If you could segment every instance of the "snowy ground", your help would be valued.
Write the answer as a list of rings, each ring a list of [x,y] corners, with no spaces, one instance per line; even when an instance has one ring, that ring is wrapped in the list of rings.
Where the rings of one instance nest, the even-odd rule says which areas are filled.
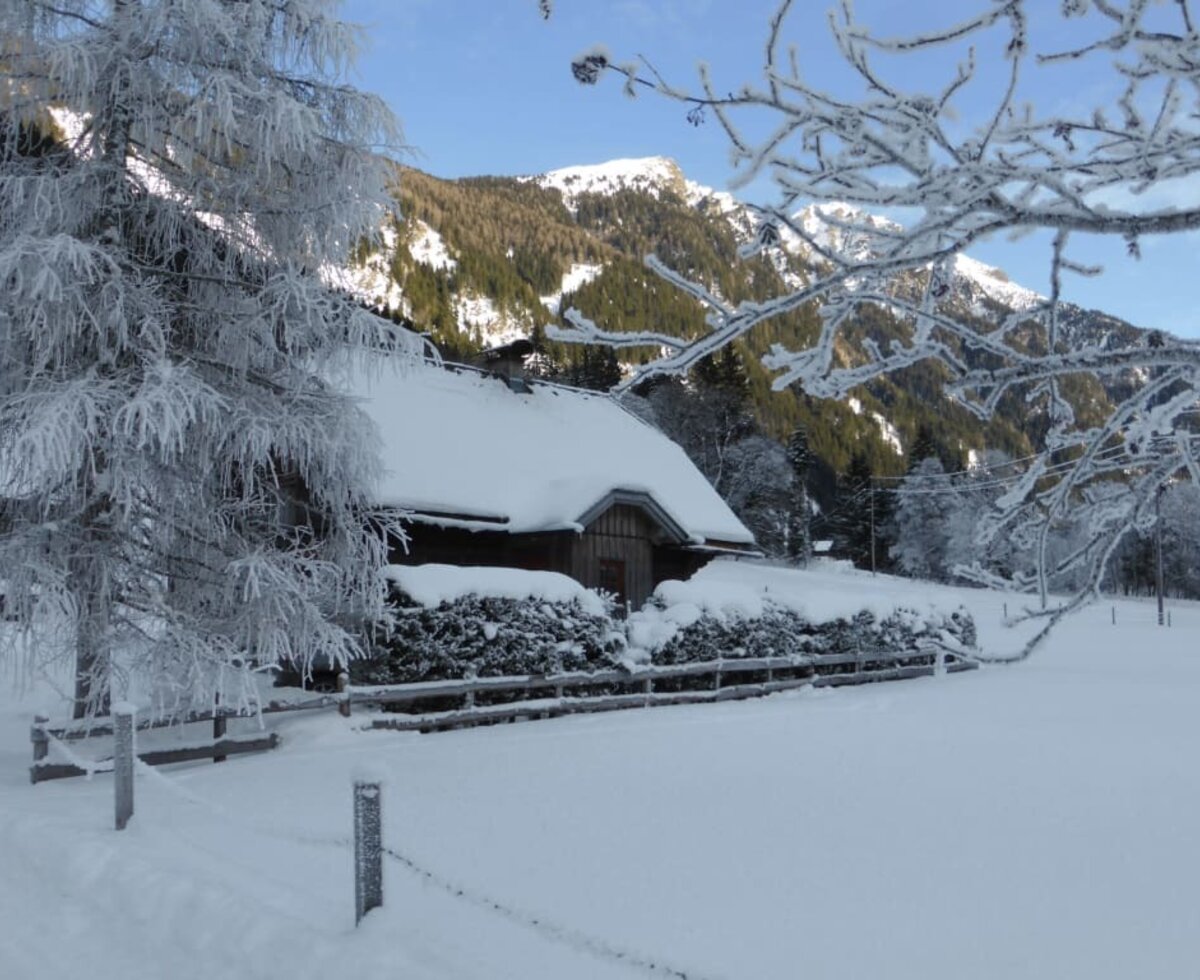
[[[622,978],[1107,978],[1195,976],[1200,945],[1200,768],[1193,757],[1200,733],[1200,606],[1173,606],[1171,629],[1156,627],[1152,603],[1120,602],[1093,606],[1064,624],[1050,647],[1023,666],[854,689],[802,693],[749,702],[625,712],[427,736],[355,732],[333,715],[288,722],[284,748],[272,754],[142,774],[136,814],[126,833],[113,832],[110,776],[29,786],[27,728],[37,697],[0,705],[0,977],[184,978]],[[365,764],[385,775],[385,842],[433,877],[391,858],[385,868],[386,905],[354,930],[349,848],[351,774]],[[997,653],[1018,644],[999,627],[1004,596],[945,589],[945,606],[963,601],[976,613],[984,643]],[[842,587],[938,599],[930,586],[843,574]]]

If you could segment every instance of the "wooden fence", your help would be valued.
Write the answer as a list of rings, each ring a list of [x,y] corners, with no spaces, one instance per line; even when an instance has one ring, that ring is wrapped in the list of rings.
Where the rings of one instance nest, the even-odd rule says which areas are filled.
[[[136,730],[145,731],[212,723],[212,738],[194,741],[182,746],[147,749],[136,754],[147,765],[161,765],[206,759],[221,762],[233,755],[276,749],[280,742],[278,734],[258,732],[242,736],[228,736],[226,730],[229,719],[297,711],[334,708],[340,701],[336,695],[323,695],[294,702],[276,701],[245,709],[216,706],[212,709],[161,718],[147,718],[136,723]],[[110,719],[93,719],[52,726],[48,718],[39,715],[35,718],[30,734],[33,750],[33,764],[30,769],[31,783],[112,770],[112,756],[91,760],[48,761],[51,742],[70,743],[113,735],[113,725]]]
[[[341,712],[348,716],[356,706],[388,709],[388,716],[370,718],[370,727],[379,729],[429,731],[623,709],[744,699],[805,687],[835,687],[927,676],[974,669],[978,663],[942,649],[930,647],[898,653],[861,652],[800,657],[743,658],[595,672],[470,679],[381,686],[342,686]],[[440,706],[431,710],[420,709],[431,701]]]
[[[739,700],[806,687],[836,687],[928,676],[974,669],[978,663],[936,645],[897,653],[867,652],[790,657],[745,658],[589,672],[484,678],[376,686],[349,686],[342,675],[339,692],[296,702],[275,701],[245,711],[226,706],[166,719],[146,719],[137,724],[138,731],[206,723],[212,723],[212,738],[181,746],[138,751],[139,759],[150,766],[208,759],[219,762],[231,755],[273,749],[279,745],[278,734],[257,732],[246,736],[226,736],[227,719],[298,711],[336,708],[349,717],[355,706],[386,710],[369,718],[371,728],[428,732],[522,720],[636,708]],[[50,727],[49,720],[39,715],[32,726],[33,764],[29,772],[33,783],[112,769],[112,758],[50,762],[47,758],[52,739],[65,743],[113,734],[112,723],[104,720]]]

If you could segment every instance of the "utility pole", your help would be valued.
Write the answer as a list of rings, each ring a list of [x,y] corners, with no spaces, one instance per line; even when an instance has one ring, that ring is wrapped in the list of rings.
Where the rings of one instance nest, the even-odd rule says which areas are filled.
[[[1163,552],[1161,507],[1161,498],[1166,486],[1161,484],[1156,490],[1155,501],[1155,534],[1156,542],[1155,571],[1157,602],[1157,621],[1160,626],[1164,625],[1164,611]]]

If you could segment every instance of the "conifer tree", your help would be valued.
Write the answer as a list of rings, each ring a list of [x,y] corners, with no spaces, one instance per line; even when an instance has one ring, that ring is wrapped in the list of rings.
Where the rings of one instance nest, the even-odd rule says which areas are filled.
[[[909,473],[913,472],[923,460],[938,456],[938,450],[932,429],[927,422],[921,422],[918,427],[914,441],[907,455]]]
[[[164,711],[222,696],[226,703],[249,691],[250,670],[282,659],[343,661],[358,653],[357,622],[384,612],[383,540],[364,523],[365,491],[372,469],[358,410],[317,372],[348,352],[407,342],[384,321],[324,287],[314,274],[348,259],[352,245],[376,234],[388,207],[389,166],[372,151],[397,139],[395,124],[382,103],[344,84],[354,37],[325,0],[43,2],[0,0],[0,351],[0,555],[8,611],[25,629],[4,632],[9,652],[52,656],[56,634],[76,660],[76,709],[96,712],[110,695],[153,697]]]
[[[795,563],[802,566],[808,564],[812,555],[812,545],[810,527],[810,505],[807,486],[808,473],[812,458],[805,427],[799,426],[791,433],[786,447],[787,459],[792,471],[792,491],[788,517],[788,556]]]
[[[834,514],[830,518],[830,530],[833,536],[835,553],[851,560],[859,567],[871,569],[873,561],[878,565],[878,558],[883,552],[877,539],[878,529],[881,525],[874,492],[872,468],[865,454],[860,452],[853,456],[846,472],[838,481],[837,497]]]

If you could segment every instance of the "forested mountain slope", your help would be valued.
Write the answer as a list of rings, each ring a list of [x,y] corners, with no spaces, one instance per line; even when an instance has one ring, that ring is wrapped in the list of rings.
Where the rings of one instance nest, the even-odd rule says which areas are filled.
[[[483,177],[446,181],[409,168],[398,173],[397,192],[404,218],[386,236],[383,250],[361,249],[352,276],[363,298],[431,335],[454,358],[522,336],[540,337],[543,325],[560,321],[561,311],[573,306],[607,328],[693,335],[704,328],[702,306],[648,271],[641,260],[650,253],[728,301],[762,300],[805,278],[819,258],[795,236],[770,258],[739,259],[737,250],[754,231],[752,212],[730,195],[690,182],[671,160],[651,158],[564,169],[532,178]],[[787,344],[811,337],[819,325],[813,305],[766,323],[739,345],[753,412],[765,433],[781,441],[799,424],[807,428],[810,448],[833,472],[845,472],[853,455],[863,455],[875,474],[899,474],[920,427],[933,431],[942,458],[965,464],[984,447],[1023,457],[1030,452],[1045,421],[1024,403],[1005,405],[992,421],[982,422],[944,397],[942,368],[933,364],[919,365],[864,388],[842,403],[815,400],[798,390],[774,392],[758,358],[774,343]],[[1009,313],[1037,303],[1037,295],[1009,281],[1004,273],[960,255],[945,304],[989,330]],[[570,381],[599,386],[616,376],[611,354],[547,344],[540,362],[544,370]],[[1066,306],[1063,319],[1071,339],[1102,345],[1137,329],[1104,314]],[[1101,418],[1109,397],[1098,383],[1084,381],[1067,387],[1080,415]],[[889,312],[877,310],[861,317],[855,335],[886,342],[897,330]],[[811,207],[798,215],[808,231],[831,236],[839,234]],[[828,203],[819,207],[835,219],[848,213]],[[1025,342],[1034,348],[1042,341],[1032,327]],[[847,347],[838,354],[849,361],[862,355]],[[920,283],[900,283],[898,289],[917,289]]]

